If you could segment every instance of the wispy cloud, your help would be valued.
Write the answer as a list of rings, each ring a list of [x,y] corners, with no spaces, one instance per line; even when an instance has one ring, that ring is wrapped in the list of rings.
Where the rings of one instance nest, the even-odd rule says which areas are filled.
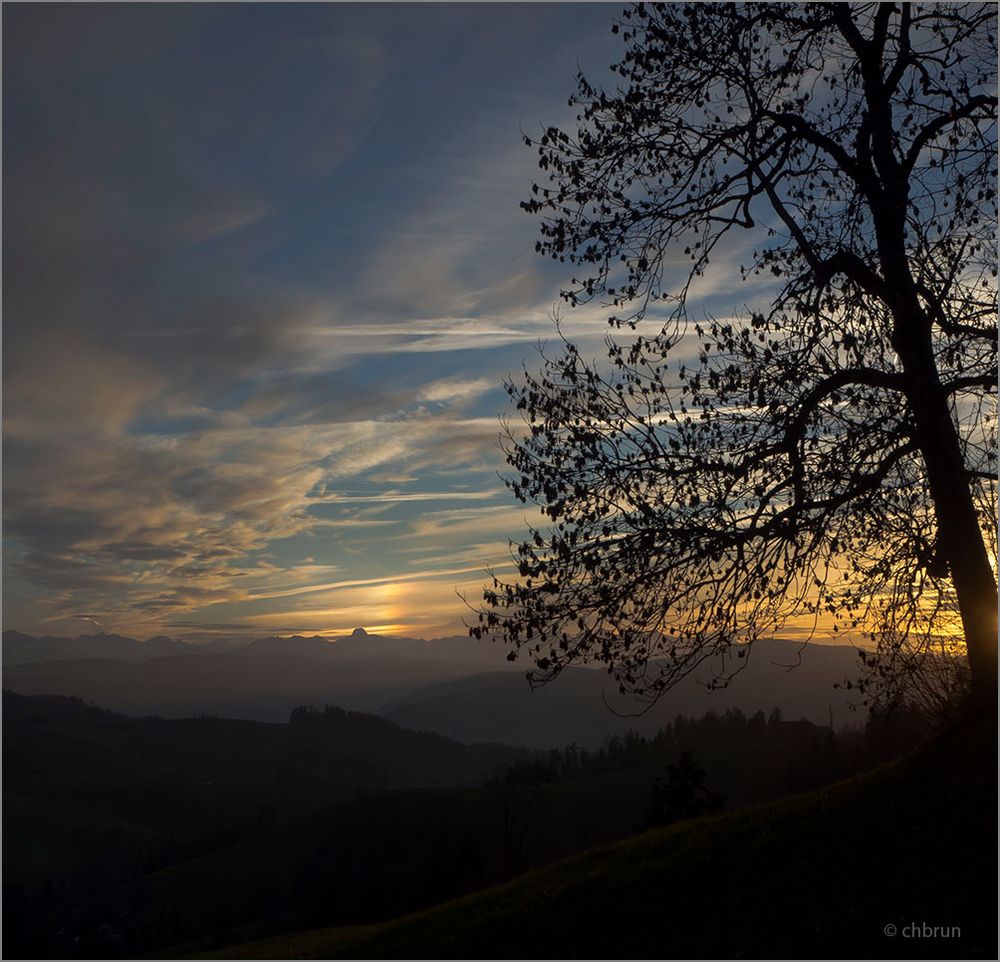
[[[250,593],[251,597],[260,598],[276,598],[289,597],[319,592],[330,592],[348,588],[364,587],[400,583],[407,583],[452,577],[456,575],[482,571],[482,567],[478,566],[431,570],[366,579],[356,579],[318,584],[305,585],[274,591],[256,591]]]
[[[272,207],[263,200],[241,199],[235,198],[229,201],[218,201],[204,209],[190,212],[178,222],[176,229],[181,236],[193,242],[198,243],[220,237],[259,222],[272,212]]]
[[[402,418],[313,425],[260,425],[235,412],[202,411],[197,430],[164,434],[137,431],[134,419],[162,386],[136,366],[122,362],[117,372],[124,390],[94,392],[84,405],[73,405],[72,396],[95,371],[116,372],[113,354],[102,358],[97,347],[66,344],[67,357],[54,352],[48,360],[69,388],[68,397],[38,396],[34,382],[17,377],[5,385],[10,413],[8,450],[14,450],[5,479],[5,532],[12,548],[5,561],[8,575],[51,589],[45,604],[50,609],[88,607],[104,620],[143,619],[342,587],[384,583],[386,579],[323,579],[339,565],[254,561],[274,544],[297,538],[333,538],[350,552],[353,540],[387,527],[405,535],[416,519],[386,519],[370,514],[396,506],[487,501],[503,493],[499,487],[359,490],[356,482],[373,468],[474,464],[494,457],[496,421],[415,410]],[[61,416],[61,433],[42,429],[57,410]],[[315,514],[317,504],[348,512],[334,517]],[[52,463],[75,465],[71,473],[50,471]]]
[[[419,395],[419,400],[433,402],[444,402],[469,399],[497,389],[498,385],[496,378],[479,378],[470,380],[457,378],[452,378],[433,382],[422,389]]]
[[[433,501],[448,501],[487,500],[504,494],[503,489],[496,488],[483,491],[462,491],[414,492],[389,491],[376,494],[349,494],[332,491],[327,491],[315,499],[331,503],[403,503]]]
[[[505,541],[522,535],[528,514],[499,485],[498,417],[503,377],[537,361],[536,343],[558,339],[550,316],[566,271],[533,254],[536,225],[517,208],[535,176],[535,156],[522,146],[517,128],[570,117],[563,98],[581,56],[608,63],[607,12],[597,8],[335,5],[264,7],[18,7],[6,15],[5,77],[27,100],[5,116],[4,532],[5,622],[25,627],[80,612],[109,629],[136,633],[168,624],[190,632],[237,625],[326,630],[355,623],[454,631],[462,610],[455,587],[475,594],[485,562],[506,560]],[[565,314],[564,332],[589,356],[602,357],[607,309],[593,305]]]

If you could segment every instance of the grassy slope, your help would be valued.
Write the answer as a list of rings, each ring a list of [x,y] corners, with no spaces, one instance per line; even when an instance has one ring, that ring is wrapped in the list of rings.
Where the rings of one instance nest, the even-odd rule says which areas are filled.
[[[259,921],[228,940],[257,938],[280,929],[282,917],[291,921],[305,913],[342,913],[345,918],[387,918],[450,898],[454,893],[488,885],[498,878],[501,861],[499,803],[489,791],[457,787],[387,791],[357,796],[326,806],[307,818],[292,820],[212,853],[150,874],[115,891],[104,901],[140,927],[176,911],[192,926],[210,926],[213,918],[223,919],[228,930],[248,916],[247,908],[266,895],[267,911],[253,909]],[[551,861],[568,851],[578,851],[610,838],[623,838],[642,820],[650,784],[660,765],[555,782],[533,805],[533,833],[527,844],[539,862]],[[461,874],[463,854],[484,869],[452,883],[433,878],[435,870]]]
[[[253,958],[725,958],[981,958],[996,958],[996,731],[993,724],[958,728],[903,761],[821,791],[729,815],[683,823],[557,863],[495,888],[378,926],[317,930],[237,946],[208,957]],[[960,927],[960,939],[886,937],[884,927],[910,923]]]
[[[403,833],[417,829],[434,838],[449,829],[458,834],[482,828],[470,802],[475,800],[474,788],[426,788],[394,791],[346,799],[309,816],[244,839],[222,849],[144,877],[113,892],[106,900],[119,912],[127,911],[138,922],[149,922],[158,915],[178,911],[186,918],[201,921],[215,913],[228,917],[254,901],[261,882],[266,881],[270,895],[288,897],[303,903],[315,900],[317,892],[306,891],[297,873],[306,865],[321,878],[324,864],[328,873],[324,898],[341,901],[355,893],[335,891],[339,867],[345,860],[355,866],[358,888],[363,895],[368,878],[363,878],[361,860],[372,862],[372,874],[379,875],[377,867],[393,860],[390,869],[380,875],[388,880],[421,874],[427,868],[418,861],[395,859]],[[372,846],[365,838],[377,838],[380,844]]]

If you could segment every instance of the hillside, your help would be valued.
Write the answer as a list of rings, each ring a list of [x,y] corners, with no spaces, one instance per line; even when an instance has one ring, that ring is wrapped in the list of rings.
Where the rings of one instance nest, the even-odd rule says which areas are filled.
[[[378,709],[378,713],[406,727],[437,732],[463,742],[497,741],[547,750],[574,742],[589,747],[598,746],[605,737],[632,729],[649,734],[681,714],[692,717],[735,708],[750,713],[762,707],[779,709],[787,719],[805,718],[817,724],[838,727],[863,721],[865,713],[851,710],[857,694],[833,686],[858,674],[858,657],[853,647],[810,645],[803,650],[797,643],[780,640],[757,641],[745,669],[729,687],[709,692],[704,683],[710,675],[710,664],[684,680],[652,707],[621,697],[604,672],[589,668],[569,668],[547,686],[532,691],[521,674],[490,672],[439,682],[396,698]]]
[[[3,632],[4,687],[25,695],[60,695],[81,697],[112,709],[133,714],[156,714],[168,717],[186,717],[202,713],[267,722],[283,722],[293,708],[303,704],[334,704],[365,712],[433,684],[494,670],[516,675],[500,647],[463,636],[429,640],[380,636],[360,630],[341,638],[311,637],[222,638],[201,645],[159,636],[144,641],[119,635],[95,634],[70,637],[35,637],[11,630]]]
[[[362,790],[396,787],[475,785],[519,756],[519,751],[501,746],[465,746],[438,735],[408,731],[380,717],[334,709],[323,713],[296,713],[295,723],[284,725],[210,718],[166,720],[128,718],[85,705],[80,699],[51,696],[26,697],[5,691],[3,699],[4,883],[27,882],[84,868],[113,874],[133,858],[137,847],[163,848],[170,839],[208,848],[224,844],[257,829],[262,812],[270,818],[289,818]]]
[[[685,822],[540,869],[502,886],[382,925],[301,932],[199,956],[206,958],[741,958],[996,958],[996,726],[966,723],[902,761],[823,790],[728,815]],[[949,938],[926,934],[923,926],[957,928]]]
[[[5,951],[16,957],[75,957],[139,956],[191,939],[212,937],[218,944],[318,926],[379,923],[493,885],[528,869],[631,835],[647,822],[656,783],[671,761],[690,751],[704,768],[711,789],[733,809],[831,782],[867,762],[867,733],[841,733],[760,711],[749,717],[737,712],[678,721],[649,739],[633,734],[611,739],[595,753],[575,746],[543,754],[497,745],[466,746],[437,735],[404,730],[384,718],[340,710],[297,709],[286,726],[208,718],[179,720],[133,719],[58,696],[23,697],[7,692],[4,703],[6,849],[4,867]]]
[[[571,668],[546,687],[532,691],[524,679],[525,663],[508,663],[499,647],[462,638],[422,640],[373,636],[361,631],[332,641],[321,637],[260,638],[222,650],[160,638],[143,641],[116,636],[92,635],[69,639],[39,639],[9,631],[3,634],[5,688],[27,695],[55,694],[80,697],[111,709],[137,715],[154,714],[175,718],[205,713],[264,722],[283,722],[295,706],[329,704],[382,715],[406,728],[430,731],[467,743],[496,742],[550,750],[573,742],[594,748],[608,736],[634,729],[650,734],[680,714],[695,718],[709,711],[779,709],[785,717],[838,727],[863,721],[863,714],[851,711],[852,694],[833,685],[858,673],[857,654],[851,647],[809,645],[777,640],[758,641],[740,676],[730,687],[710,692],[704,687],[713,666],[707,665],[652,707],[621,698],[604,672],[591,668]]]

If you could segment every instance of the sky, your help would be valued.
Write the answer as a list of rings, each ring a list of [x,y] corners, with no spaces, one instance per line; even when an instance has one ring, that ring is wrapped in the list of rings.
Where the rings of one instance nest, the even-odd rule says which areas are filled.
[[[537,223],[518,206],[537,177],[536,156],[521,135],[568,122],[577,68],[604,83],[622,48],[610,31],[618,4],[6,5],[3,9],[4,278],[3,397],[4,628],[69,635],[98,628],[144,637],[222,632],[339,634],[359,625],[380,633],[430,637],[461,633],[491,565],[501,571],[531,515],[503,487],[498,417],[509,409],[502,379],[537,364],[538,343],[553,336],[552,312],[569,269],[534,254]],[[590,307],[564,312],[564,328],[585,350],[600,356],[607,312]],[[735,268],[706,297],[708,306],[730,311],[740,298]]]

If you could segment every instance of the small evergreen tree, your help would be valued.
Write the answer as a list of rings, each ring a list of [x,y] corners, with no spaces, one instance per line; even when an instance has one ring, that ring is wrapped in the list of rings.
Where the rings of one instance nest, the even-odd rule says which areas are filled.
[[[706,773],[689,751],[683,751],[675,763],[668,763],[665,775],[657,778],[653,784],[647,821],[648,826],[663,825],[716,812],[722,809],[726,802],[726,797],[706,787]]]

